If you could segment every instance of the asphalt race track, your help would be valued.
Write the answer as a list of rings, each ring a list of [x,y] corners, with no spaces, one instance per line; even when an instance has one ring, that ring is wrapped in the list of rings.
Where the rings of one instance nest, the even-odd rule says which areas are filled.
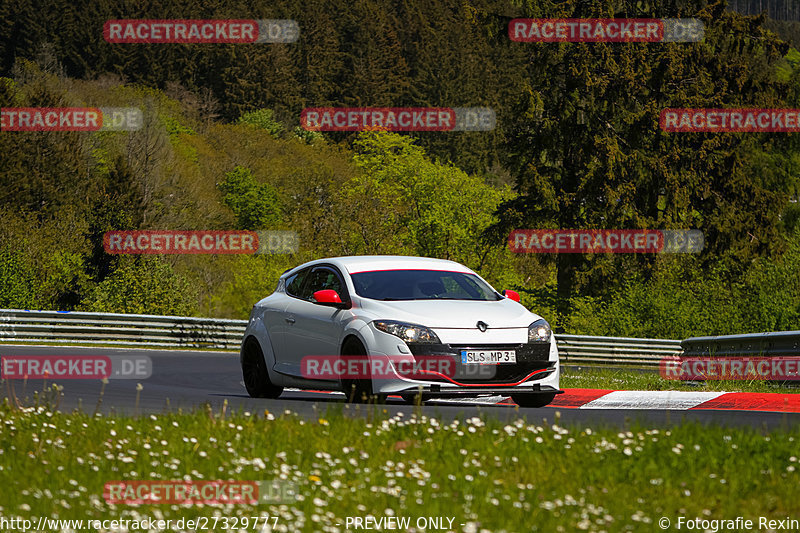
[[[276,414],[289,410],[302,416],[317,416],[329,409],[343,409],[354,416],[362,416],[376,407],[345,404],[343,395],[319,392],[286,391],[278,400],[251,399],[244,390],[237,352],[225,352],[152,350],[83,347],[24,346],[0,346],[1,356],[69,356],[78,355],[107,356],[113,360],[125,356],[148,356],[152,362],[152,375],[145,380],[110,379],[105,386],[100,405],[102,384],[99,380],[71,379],[56,381],[64,390],[58,409],[69,411],[77,408],[90,412],[136,414],[157,413],[167,410],[195,410],[207,403],[217,410],[227,399],[229,410],[241,410],[261,414],[265,408]],[[448,420],[456,417],[483,416],[504,420],[525,416],[529,422],[553,422],[558,415],[562,424],[605,426],[625,428],[631,425],[666,426],[688,421],[770,429],[800,424],[800,413],[789,413],[733,410],[612,409],[519,408],[509,399],[495,397],[427,402],[421,409],[425,415]],[[45,384],[39,379],[26,382],[19,380],[3,380],[0,397],[10,397],[11,387],[22,405],[32,406],[34,391],[41,390]],[[391,414],[401,412],[411,415],[417,407],[404,404],[399,398],[390,397],[386,405],[380,406]],[[137,383],[142,386],[137,407]]]

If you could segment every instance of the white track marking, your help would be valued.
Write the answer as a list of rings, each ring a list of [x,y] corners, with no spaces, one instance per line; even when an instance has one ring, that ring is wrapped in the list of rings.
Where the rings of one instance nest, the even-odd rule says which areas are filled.
[[[454,398],[442,398],[426,400],[426,403],[430,402],[459,404],[481,404],[494,405],[509,398],[508,396],[489,396],[490,397]]]
[[[584,409],[657,409],[686,410],[723,395],[724,392],[663,391],[614,391],[587,403],[579,408]]]

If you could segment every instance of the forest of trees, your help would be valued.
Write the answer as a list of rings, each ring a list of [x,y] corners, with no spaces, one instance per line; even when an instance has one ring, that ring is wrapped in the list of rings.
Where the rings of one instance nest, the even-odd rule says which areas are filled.
[[[729,0],[729,8],[739,13],[750,15],[758,15],[764,13],[771,19],[782,21],[800,21],[800,4],[795,0]]]
[[[281,271],[307,259],[343,254],[396,253],[452,258],[477,270],[498,287],[521,291],[524,303],[564,330],[577,333],[666,337],[800,328],[800,153],[797,134],[665,133],[658,128],[659,112],[666,107],[800,108],[800,54],[793,47],[793,26],[739,12],[760,2],[689,0],[506,1],[494,0],[360,0],[345,4],[331,0],[232,1],[220,8],[184,1],[0,0],[0,106],[136,106],[144,110],[145,126],[135,133],[1,132],[0,147],[0,307],[91,310],[245,317],[252,303],[272,290]],[[301,251],[293,256],[110,257],[103,252],[103,231],[135,229],[293,229],[301,235]],[[707,247],[700,255],[514,255],[504,243],[513,228],[702,229]],[[519,43],[508,40],[507,23],[517,17],[699,17],[707,27],[702,43]],[[492,132],[362,133],[311,133],[298,127],[302,108],[327,106],[492,107],[498,124]],[[220,18],[297,19],[302,34],[295,44],[109,44],[102,39],[104,21],[121,18]]]

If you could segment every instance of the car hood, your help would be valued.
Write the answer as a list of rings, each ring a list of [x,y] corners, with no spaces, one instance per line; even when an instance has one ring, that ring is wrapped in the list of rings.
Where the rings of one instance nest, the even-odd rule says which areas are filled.
[[[475,329],[478,321],[486,323],[489,329],[504,328],[526,328],[533,322],[542,317],[530,312],[518,303],[508,299],[496,301],[440,300],[379,301],[361,298],[360,307],[370,315],[370,319],[381,319],[403,321],[440,329]]]

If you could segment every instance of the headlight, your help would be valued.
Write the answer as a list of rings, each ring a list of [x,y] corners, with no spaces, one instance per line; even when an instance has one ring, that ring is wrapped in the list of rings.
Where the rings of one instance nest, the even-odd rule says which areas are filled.
[[[441,344],[441,342],[435,333],[430,329],[420,325],[386,320],[373,321],[373,325],[379,330],[398,337],[407,343],[428,344]]]
[[[540,319],[531,324],[528,329],[528,343],[537,342],[550,342],[551,336],[551,329],[549,324],[544,319]]]

